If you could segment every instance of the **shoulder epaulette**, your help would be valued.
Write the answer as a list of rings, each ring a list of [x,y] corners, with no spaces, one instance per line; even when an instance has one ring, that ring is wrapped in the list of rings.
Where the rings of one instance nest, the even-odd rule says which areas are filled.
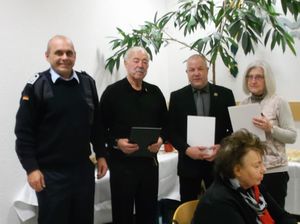
[[[27,83],[32,85],[39,79],[40,75],[37,73],[35,73],[28,81]]]

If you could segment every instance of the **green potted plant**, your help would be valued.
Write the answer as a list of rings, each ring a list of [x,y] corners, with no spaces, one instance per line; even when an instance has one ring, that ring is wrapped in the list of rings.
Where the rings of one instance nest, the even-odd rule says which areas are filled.
[[[114,54],[107,59],[105,68],[112,73],[114,68],[118,69],[120,64],[120,59],[130,47],[137,45],[145,47],[152,60],[153,52],[157,54],[162,46],[167,45],[172,42],[176,42],[193,51],[206,55],[212,67],[213,75],[213,82],[215,82],[215,65],[216,59],[220,56],[224,64],[229,70],[234,77],[239,73],[235,56],[240,47],[241,47],[245,55],[251,53],[255,53],[255,46],[261,44],[265,46],[269,44],[272,51],[276,45],[281,46],[284,53],[287,46],[295,55],[294,40],[288,30],[279,20],[282,15],[276,9],[276,0],[226,0],[222,1],[206,0],[179,0],[177,10],[168,12],[160,17],[156,13],[153,21],[146,21],[139,28],[127,33],[120,28],[117,29],[120,36],[110,41]],[[300,0],[281,0],[281,8],[284,15],[291,14],[296,21],[300,10]],[[174,38],[168,33],[166,27],[172,26],[180,32],[183,32],[184,37],[191,34],[196,38],[190,43]],[[207,34],[204,31],[209,27],[213,27],[213,31]]]

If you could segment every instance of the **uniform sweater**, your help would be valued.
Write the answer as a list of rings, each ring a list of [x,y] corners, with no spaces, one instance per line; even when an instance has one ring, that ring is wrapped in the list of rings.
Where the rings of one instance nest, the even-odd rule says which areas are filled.
[[[16,144],[16,150],[20,160],[24,168],[28,173],[33,170],[38,169],[44,169],[64,167],[71,167],[76,164],[80,164],[89,161],[89,156],[91,152],[90,147],[94,122],[91,123],[91,114],[94,110],[86,99],[86,94],[83,88],[82,82],[79,83],[75,78],[70,81],[58,80],[54,83],[50,80],[50,72],[44,72],[41,76],[45,75],[48,78],[43,80],[40,77],[34,85],[28,84],[23,91],[19,109],[17,113],[15,132],[17,137]],[[48,97],[43,96],[39,99],[36,88],[37,82],[48,81],[48,85],[43,85],[44,88],[50,84],[51,92]]]

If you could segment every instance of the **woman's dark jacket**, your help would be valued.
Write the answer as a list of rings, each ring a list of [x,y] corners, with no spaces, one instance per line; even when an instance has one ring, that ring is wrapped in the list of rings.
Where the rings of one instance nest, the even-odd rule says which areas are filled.
[[[208,189],[198,205],[195,212],[192,224],[218,224],[222,223],[231,224],[257,224],[257,215],[244,200],[238,191],[231,188],[228,181],[228,183],[219,177],[216,178],[216,179],[209,189]],[[263,189],[263,186],[259,186],[260,192],[263,196],[267,204],[267,208],[271,216],[276,224],[297,224],[296,220],[292,218],[289,214],[279,207],[272,197]]]

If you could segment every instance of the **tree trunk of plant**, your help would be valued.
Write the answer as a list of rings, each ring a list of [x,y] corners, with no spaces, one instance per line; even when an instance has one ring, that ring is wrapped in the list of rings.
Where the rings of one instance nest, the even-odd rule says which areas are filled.
[[[215,63],[212,63],[212,80],[213,84],[216,84],[216,75],[215,72],[216,74],[215,67]]]

